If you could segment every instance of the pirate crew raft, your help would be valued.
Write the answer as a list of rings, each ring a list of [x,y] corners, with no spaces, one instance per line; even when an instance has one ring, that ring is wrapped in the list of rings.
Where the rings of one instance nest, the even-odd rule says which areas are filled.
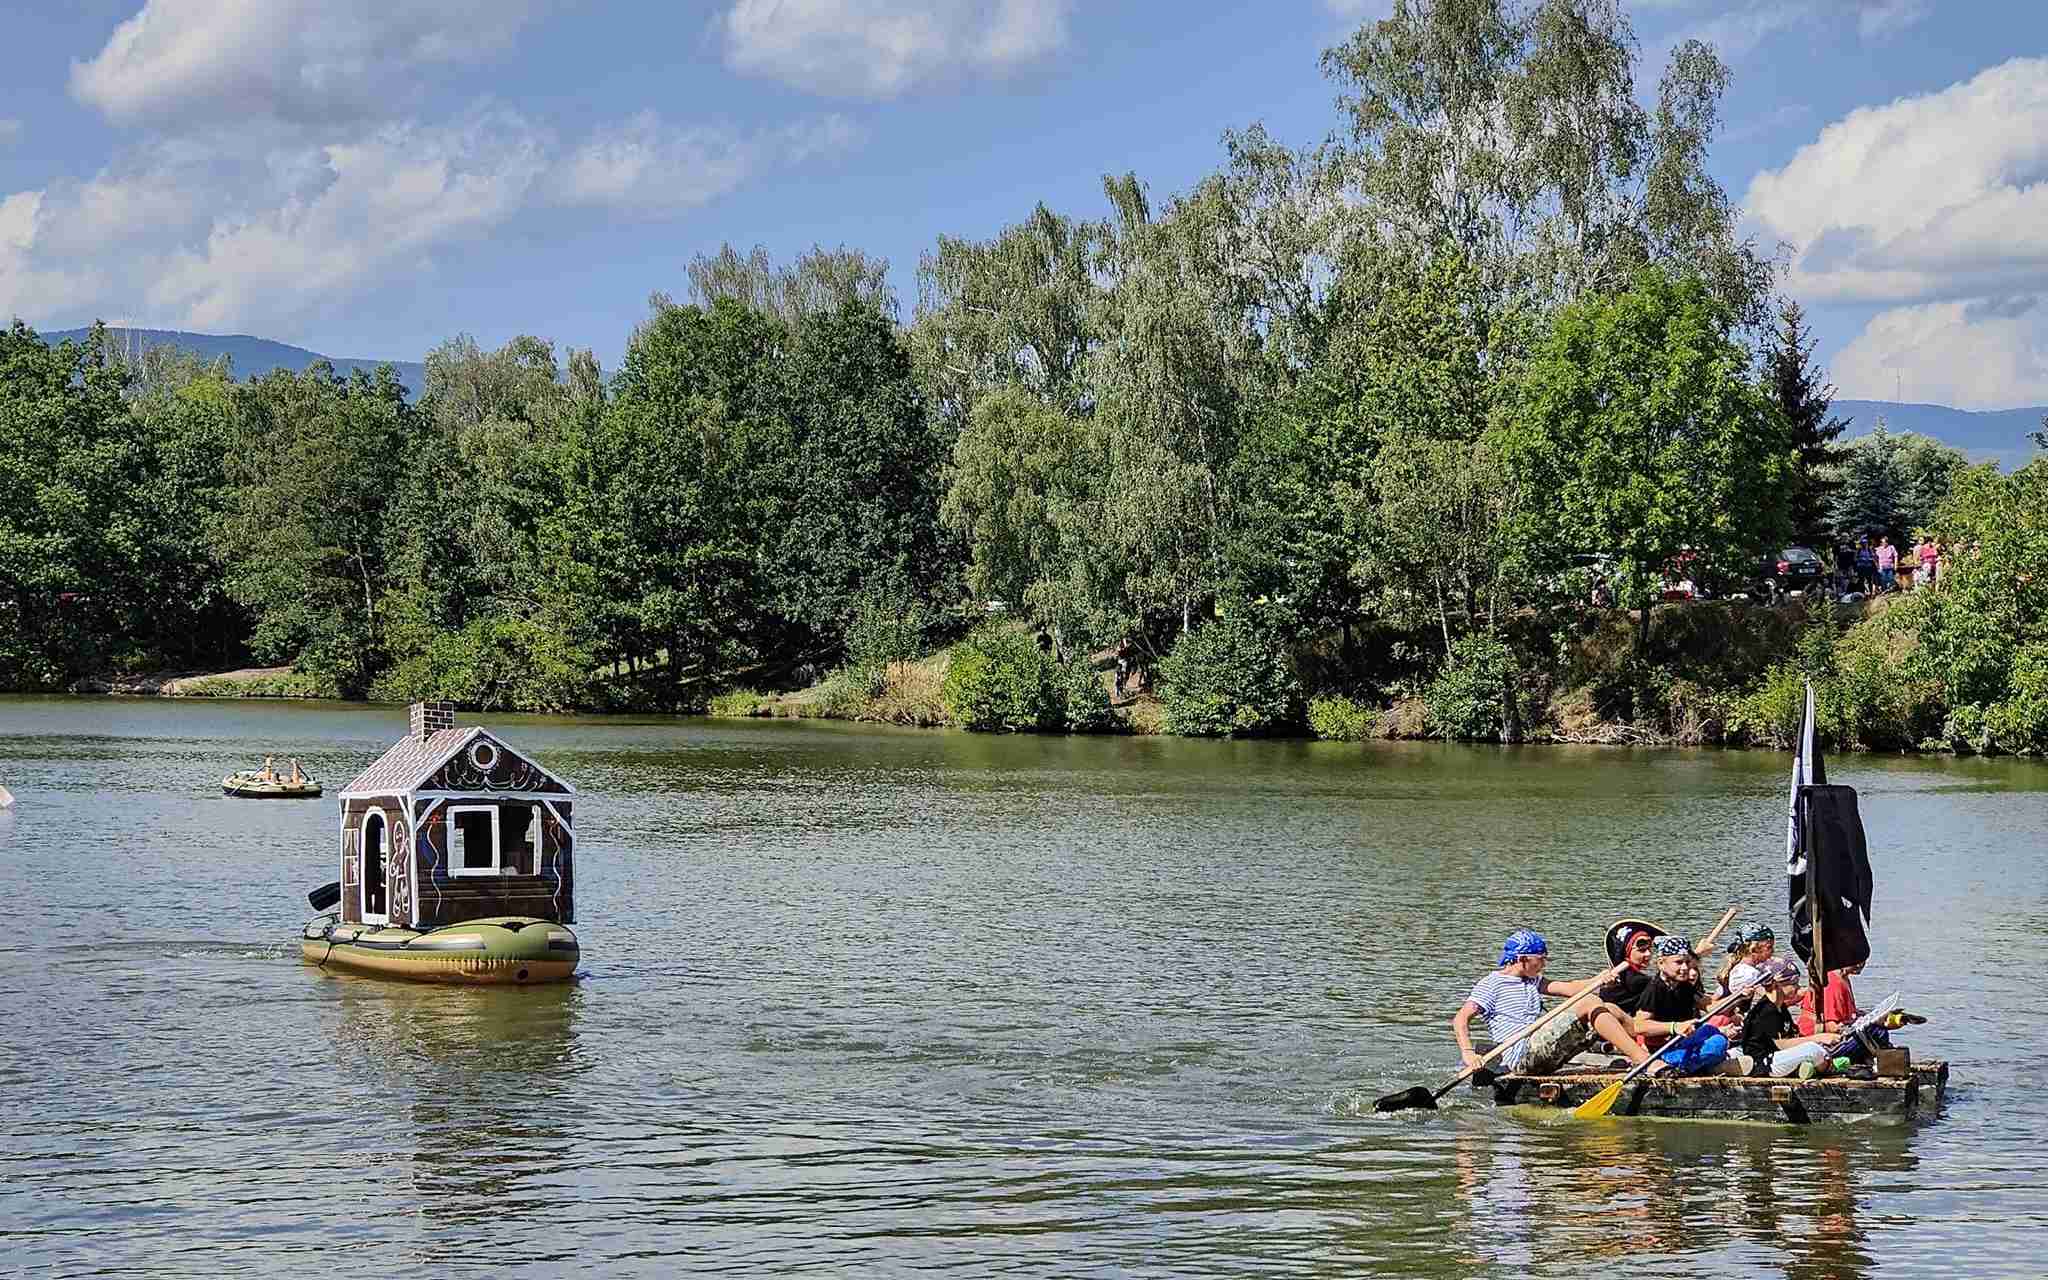
[[[410,709],[410,732],[341,790],[338,832],[339,879],[307,895],[319,915],[302,930],[301,956],[308,964],[373,976],[466,984],[528,984],[567,980],[576,970],[581,950],[573,929],[575,788],[483,727],[455,727],[452,703],[415,703]]]

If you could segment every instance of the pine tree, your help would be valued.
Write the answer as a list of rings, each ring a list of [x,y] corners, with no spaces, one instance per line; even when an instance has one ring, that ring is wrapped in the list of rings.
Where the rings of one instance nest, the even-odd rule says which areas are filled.
[[[1768,392],[1788,424],[1797,458],[1790,498],[1791,522],[1795,537],[1804,544],[1820,546],[1827,535],[1827,516],[1841,482],[1835,476],[1844,452],[1836,442],[1848,423],[1829,415],[1835,390],[1812,365],[1814,341],[1804,323],[1803,310],[1795,300],[1785,299],[1780,310],[1780,323],[1765,354],[1765,379]]]

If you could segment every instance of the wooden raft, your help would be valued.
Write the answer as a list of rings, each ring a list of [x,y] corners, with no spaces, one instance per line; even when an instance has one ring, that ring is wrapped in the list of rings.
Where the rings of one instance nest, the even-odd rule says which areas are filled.
[[[1907,1074],[1866,1080],[1825,1077],[1813,1080],[1748,1078],[1716,1075],[1662,1079],[1640,1078],[1624,1088],[1612,1114],[1683,1118],[1774,1121],[1800,1124],[1856,1121],[1871,1116],[1907,1117],[1935,1111],[1942,1100],[1949,1072],[1946,1061],[1913,1062]],[[1563,1109],[1575,1107],[1621,1077],[1620,1071],[1582,1067],[1544,1076],[1512,1075],[1499,1077],[1493,1085],[1474,1085],[1475,1091],[1490,1093],[1497,1105],[1527,1105]]]

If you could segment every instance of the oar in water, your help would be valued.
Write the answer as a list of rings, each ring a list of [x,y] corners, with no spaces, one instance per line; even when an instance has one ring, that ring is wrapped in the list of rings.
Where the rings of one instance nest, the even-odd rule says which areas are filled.
[[[1661,1059],[1661,1054],[1675,1048],[1685,1047],[1695,1039],[1714,1030],[1707,1025],[1708,1020],[1749,996],[1755,988],[1747,988],[1725,998],[1710,1008],[1697,1019],[1697,1025],[1685,1035],[1669,1041],[1617,1080],[1571,1111],[1569,1115],[1576,1119],[1597,1119],[1608,1115],[1625,1087]]]
[[[1589,982],[1585,988],[1523,1029],[1510,1035],[1484,1055],[1478,1063],[1462,1071],[1434,1092],[1423,1086],[1416,1086],[1379,1098],[1374,1104],[1374,1112],[1385,1113],[1411,1109],[1435,1109],[1438,1100],[1456,1086],[1485,1072],[1489,1078],[1488,1066],[1510,1048],[1529,1037],[1597,993],[1627,966],[1625,962],[1615,965]]]

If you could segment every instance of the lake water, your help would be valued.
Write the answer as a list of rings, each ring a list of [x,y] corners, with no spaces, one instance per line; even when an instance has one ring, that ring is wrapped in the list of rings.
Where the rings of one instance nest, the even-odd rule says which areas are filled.
[[[1878,880],[1865,1001],[1901,987],[1932,1022],[1909,1037],[1917,1056],[1953,1062],[1950,1100],[1934,1121],[1815,1130],[1634,1120],[1559,1125],[1451,1095],[1445,1112],[1371,1116],[1373,1098],[1456,1070],[1446,1022],[1511,927],[1531,923],[1552,939],[1552,977],[1602,968],[1601,926],[1626,912],[1698,933],[1733,904],[1783,930],[1784,758],[1760,753],[1012,738],[804,723],[481,717],[578,785],[580,980],[515,991],[440,989],[323,974],[296,959],[307,889],[336,877],[335,802],[228,801],[218,778],[273,751],[337,787],[405,731],[402,708],[0,698],[0,779],[19,799],[0,819],[0,1272],[31,1275],[564,1274],[1361,1275],[2036,1275],[2048,1223],[2048,999],[2038,973],[2048,934],[2048,766],[2012,761],[1838,758],[1833,779],[1859,786]]]

